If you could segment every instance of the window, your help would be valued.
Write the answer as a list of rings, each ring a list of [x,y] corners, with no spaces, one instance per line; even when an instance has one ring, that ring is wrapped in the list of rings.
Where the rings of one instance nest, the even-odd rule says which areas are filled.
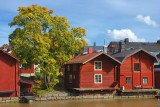
[[[126,84],[131,84],[131,77],[126,77]]]
[[[134,71],[140,71],[140,67],[139,63],[134,63]]]
[[[73,66],[73,71],[76,71],[77,67],[75,63]]]
[[[98,84],[101,83],[102,83],[102,74],[95,74],[94,77],[94,83]]]
[[[143,84],[148,84],[148,77],[143,77]]]
[[[70,74],[69,77],[69,83],[72,83],[72,74]]]
[[[73,77],[74,81],[76,77],[75,76],[74,74]]]
[[[102,61],[95,61],[94,64],[94,69],[97,70],[102,70]]]
[[[22,64],[19,64],[19,68],[22,68]]]
[[[67,71],[70,71],[70,65],[67,65]]]

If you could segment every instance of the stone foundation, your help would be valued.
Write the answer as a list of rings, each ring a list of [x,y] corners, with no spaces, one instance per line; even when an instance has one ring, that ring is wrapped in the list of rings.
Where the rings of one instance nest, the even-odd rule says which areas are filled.
[[[106,94],[102,95],[98,94],[92,95],[82,95],[78,96],[72,95],[65,93],[67,94],[46,94],[37,96],[35,100],[37,101],[41,101],[56,100],[73,100],[88,99],[109,99],[107,100],[112,99],[127,99],[131,98],[129,99],[133,98],[131,99],[136,98],[134,99],[143,98],[155,98],[155,96],[153,95],[140,95],[128,96],[124,95],[126,96],[119,96]]]
[[[124,95],[126,96],[120,96],[108,94],[102,94],[104,95],[99,94],[91,95],[93,94],[89,95],[83,95],[77,96],[72,94],[66,93],[54,94],[56,93],[51,94],[52,93],[48,94],[44,94],[36,96],[35,102],[36,101],[47,101],[62,100],[76,100],[91,99],[104,99],[108,100],[112,99],[110,100],[117,99],[132,99],[147,98],[155,98],[155,96],[153,95],[136,95],[130,96]],[[0,97],[0,103],[16,102],[19,102],[19,98],[17,97]]]
[[[19,98],[17,97],[0,97],[0,103],[4,103],[15,102],[19,102]]]

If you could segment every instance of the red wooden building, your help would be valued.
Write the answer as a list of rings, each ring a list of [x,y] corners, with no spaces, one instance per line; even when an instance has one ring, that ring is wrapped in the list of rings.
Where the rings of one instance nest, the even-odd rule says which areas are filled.
[[[155,88],[160,89],[160,63],[158,63],[160,62],[156,63],[154,67],[155,69],[154,68],[155,78]],[[159,55],[158,53],[157,58],[160,59],[160,54]]]
[[[67,63],[65,66],[65,85],[66,89],[72,89],[80,91],[100,91],[113,90],[117,88],[118,71],[117,66],[119,66],[121,62],[109,55],[103,52],[92,52],[92,48],[89,48],[88,50],[88,54],[79,55],[68,62]]]
[[[0,97],[15,97],[20,95],[19,79],[19,71],[18,60],[14,57],[2,50],[0,50]]]
[[[20,87],[21,95],[28,94],[32,93],[32,86],[34,82],[34,80],[33,80],[35,75],[34,70],[34,65],[31,66],[31,67],[27,69],[21,68],[20,69]]]
[[[114,54],[113,56],[121,62],[119,78],[119,87],[124,87],[122,88],[126,90],[135,89],[150,89],[154,88],[154,62],[157,61],[157,57],[151,54],[147,51],[143,49],[129,49],[131,50],[124,51],[120,53]]]

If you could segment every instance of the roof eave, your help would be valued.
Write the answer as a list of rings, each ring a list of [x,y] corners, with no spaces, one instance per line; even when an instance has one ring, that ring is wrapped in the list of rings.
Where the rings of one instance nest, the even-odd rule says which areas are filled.
[[[98,54],[84,62],[81,63],[84,64],[97,57],[102,54],[104,53],[102,52]]]
[[[142,48],[141,48],[136,51],[128,55],[123,59],[121,63],[122,63],[129,57],[141,51],[145,52],[146,53],[155,58],[156,62],[158,62],[159,61],[157,57],[148,52]]]

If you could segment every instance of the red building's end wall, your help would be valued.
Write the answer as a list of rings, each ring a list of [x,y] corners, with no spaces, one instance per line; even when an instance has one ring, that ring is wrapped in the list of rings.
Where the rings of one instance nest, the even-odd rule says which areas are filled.
[[[115,81],[115,68],[116,64],[115,61],[114,61],[110,58],[105,55],[100,55],[102,56],[99,56],[88,62],[84,65],[81,66],[80,73],[80,86],[78,87],[83,88],[107,88],[112,87],[112,85]],[[96,74],[102,74],[102,83],[96,84],[94,82],[94,75]],[[102,70],[94,70],[94,61],[102,61]]]
[[[15,96],[19,96],[19,87],[18,80],[19,82],[18,77],[19,79],[18,74],[18,61],[6,53],[2,51],[0,51],[0,95],[1,97],[5,96],[6,97]]]
[[[120,67],[120,87],[125,87],[125,89],[135,89],[139,87],[135,87],[138,86],[140,87],[138,88],[153,88],[154,86],[154,59],[149,55],[143,52],[139,52],[139,53],[133,55],[127,58],[124,63],[123,62],[121,66]],[[138,71],[134,71],[134,63],[139,63],[140,65],[140,70]],[[148,78],[148,82],[147,84],[143,84],[143,78],[146,77]],[[129,84],[126,83],[126,78],[129,77],[131,78],[131,83]]]

